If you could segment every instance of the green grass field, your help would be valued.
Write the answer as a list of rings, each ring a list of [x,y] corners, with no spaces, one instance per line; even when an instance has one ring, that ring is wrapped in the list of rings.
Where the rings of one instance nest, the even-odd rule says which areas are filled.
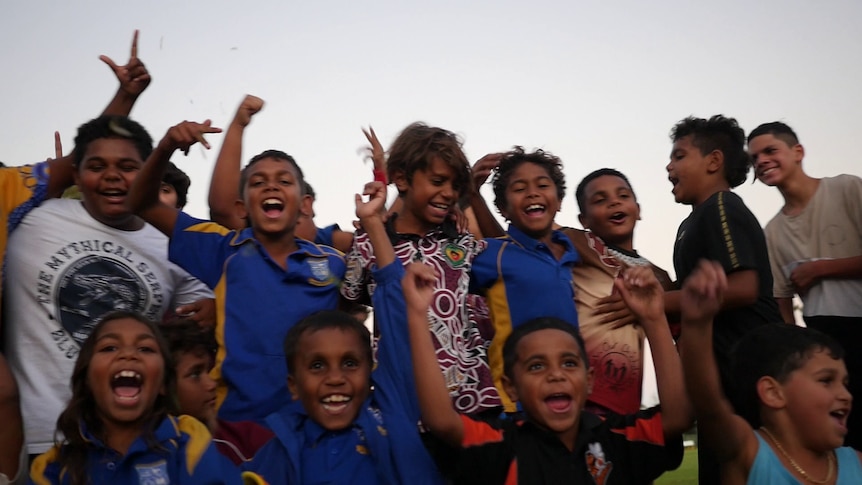
[[[682,463],[678,469],[664,474],[660,478],[655,481],[655,485],[696,485],[698,482],[697,478],[698,474],[697,457],[697,453],[696,449],[685,449]]]

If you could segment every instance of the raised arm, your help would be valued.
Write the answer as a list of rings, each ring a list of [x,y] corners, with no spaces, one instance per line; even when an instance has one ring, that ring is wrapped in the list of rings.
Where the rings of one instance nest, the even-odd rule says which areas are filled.
[[[411,263],[407,268],[402,284],[407,310],[414,375],[422,422],[429,431],[453,447],[461,445],[464,435],[464,426],[459,415],[453,407],[446,384],[438,363],[428,327],[427,312],[434,293],[434,286],[437,277],[433,268],[419,263]]]
[[[183,150],[186,155],[190,147],[196,143],[200,143],[209,150],[210,146],[204,137],[205,133],[221,133],[221,128],[212,127],[210,121],[207,120],[203,123],[185,121],[169,129],[165,137],[161,140],[143,166],[131,187],[127,201],[129,208],[169,237],[171,237],[178,216],[179,210],[174,207],[163,204],[159,199],[159,191],[164,171],[171,156],[176,150]]]
[[[626,269],[621,278],[615,279],[615,285],[624,300],[643,327],[650,346],[655,367],[657,388],[662,410],[662,423],[665,436],[669,438],[678,436],[692,425],[694,420],[693,411],[686,395],[685,386],[681,363],[670,332],[664,309],[663,290],[652,269],[648,267],[635,267]]]
[[[213,172],[210,184],[208,200],[210,208],[210,218],[217,223],[228,228],[238,230],[245,227],[245,222],[237,213],[235,204],[239,197],[239,187],[242,153],[242,142],[245,128],[249,125],[253,116],[263,108],[264,102],[261,98],[251,95],[246,95],[227,129]]]
[[[386,231],[383,220],[383,215],[386,199],[386,186],[380,182],[367,183],[362,194],[370,196],[369,202],[363,202],[359,194],[355,194],[356,214],[362,226],[367,232],[372,245],[376,262],[378,268],[382,268],[396,260],[394,249]]]
[[[149,85],[151,78],[149,73],[144,65],[137,56],[138,30],[134,31],[130,59],[126,65],[118,66],[108,57],[103,55],[99,58],[111,68],[120,84],[119,88],[112,99],[102,113],[104,115],[117,115],[128,116],[137,99]],[[65,189],[73,184],[74,169],[72,152],[64,157],[60,151],[55,154],[55,158],[49,161],[50,176],[47,197],[59,197]],[[59,144],[59,134],[55,132],[55,149]]]
[[[501,159],[504,155],[503,153],[494,153],[486,155],[476,162],[472,168],[474,184],[469,199],[470,208],[479,230],[483,237],[489,238],[502,236],[506,233],[494,216],[480,192],[480,188],[487,180],[493,170],[498,166]]]
[[[704,434],[702,438],[715,453],[720,462],[737,461],[741,457],[748,457],[752,460],[757,448],[756,438],[747,422],[735,413],[729,401],[723,392],[713,349],[713,318],[721,309],[723,296],[729,284],[721,264],[709,261],[701,261],[697,269],[686,281],[680,295],[680,304],[682,315],[682,336],[679,342],[686,383],[699,425]]]

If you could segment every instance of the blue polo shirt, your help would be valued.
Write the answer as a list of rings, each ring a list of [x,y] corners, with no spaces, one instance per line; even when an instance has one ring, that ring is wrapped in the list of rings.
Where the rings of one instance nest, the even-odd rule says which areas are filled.
[[[400,282],[405,270],[400,262],[396,261],[374,272],[378,287],[374,295],[375,316],[381,332],[377,355],[378,363],[372,374],[373,390],[362,406],[351,426],[343,430],[327,431],[311,419],[298,400],[292,402],[280,411],[267,417],[266,424],[275,434],[274,438],[257,452],[253,460],[242,467],[257,473],[270,483],[382,484],[391,485],[440,485],[444,482],[423,443],[418,430],[419,412],[414,383],[406,319],[406,308]]]
[[[254,237],[250,228],[235,232],[212,222],[197,219],[180,212],[169,247],[169,258],[211,287],[215,293],[217,314],[216,337],[219,347],[212,375],[218,384],[217,397],[220,418],[232,421],[251,420],[262,422],[265,417],[285,406],[291,398],[286,386],[287,372],[283,344],[287,331],[301,319],[318,311],[336,309],[339,299],[339,285],[346,269],[343,255],[333,248],[322,246],[297,238],[298,250],[288,255],[286,270],[276,263]]]
[[[212,444],[211,437],[205,426],[190,416],[168,416],[156,427],[154,434],[158,447],[150,447],[142,436],[132,443],[125,455],[121,455],[90,434],[85,425],[81,422],[80,429],[82,437],[89,442],[86,473],[91,483],[98,484],[232,484],[251,483],[265,483],[252,473],[241,475],[239,469],[219,453]],[[61,448],[55,447],[35,459],[31,469],[29,484],[66,484],[70,482],[70,476],[64,472],[58,459]]]
[[[516,411],[515,406],[502,388],[503,363],[502,348],[513,328],[537,317],[556,317],[578,326],[578,318],[575,303],[575,287],[571,271],[580,258],[571,241],[563,232],[552,231],[552,240],[566,248],[564,253],[558,261],[548,246],[510,225],[506,236],[486,239],[488,247],[474,259],[471,274],[471,289],[484,293],[495,332],[488,353],[489,363],[494,380],[507,412]]]

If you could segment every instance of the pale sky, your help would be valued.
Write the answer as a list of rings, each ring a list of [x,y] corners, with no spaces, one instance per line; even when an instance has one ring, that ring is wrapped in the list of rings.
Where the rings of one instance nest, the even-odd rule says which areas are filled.
[[[672,274],[672,248],[677,226],[691,209],[674,203],[665,169],[671,146],[668,134],[675,122],[689,115],[704,117],[719,113],[737,118],[747,131],[766,121],[783,120],[796,130],[806,148],[805,169],[814,176],[862,172],[855,148],[862,124],[857,113],[862,109],[862,3],[857,0],[785,0],[701,2],[670,0],[469,2],[347,1],[79,1],[75,2],[6,0],[0,7],[0,107],[0,159],[10,166],[37,161],[53,154],[52,133],[57,129],[70,150],[77,126],[99,114],[116,89],[114,75],[97,57],[104,53],[120,64],[127,62],[133,29],[140,29],[139,55],[154,79],[131,115],[158,141],[169,127],[183,120],[210,120],[225,128],[246,92],[262,97],[267,104],[246,132],[244,159],[271,147],[293,154],[318,194],[316,223],[351,227],[354,194],[372,174],[358,150],[366,144],[359,127],[373,125],[386,147],[405,125],[420,120],[461,134],[469,160],[516,145],[550,151],[564,160],[568,191],[557,222],[579,228],[574,190],[583,175],[602,167],[616,168],[630,177],[643,211],[636,231],[635,248]],[[207,218],[206,192],[221,136],[209,136],[214,150],[172,158],[193,179],[187,211]],[[782,203],[777,190],[749,180],[737,191],[764,225]]]

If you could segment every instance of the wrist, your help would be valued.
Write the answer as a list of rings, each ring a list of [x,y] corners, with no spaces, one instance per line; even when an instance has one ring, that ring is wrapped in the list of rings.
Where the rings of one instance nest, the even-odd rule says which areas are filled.
[[[380,182],[384,184],[387,184],[387,176],[385,170],[379,169],[374,167],[372,171],[373,175],[373,180],[377,182]]]

